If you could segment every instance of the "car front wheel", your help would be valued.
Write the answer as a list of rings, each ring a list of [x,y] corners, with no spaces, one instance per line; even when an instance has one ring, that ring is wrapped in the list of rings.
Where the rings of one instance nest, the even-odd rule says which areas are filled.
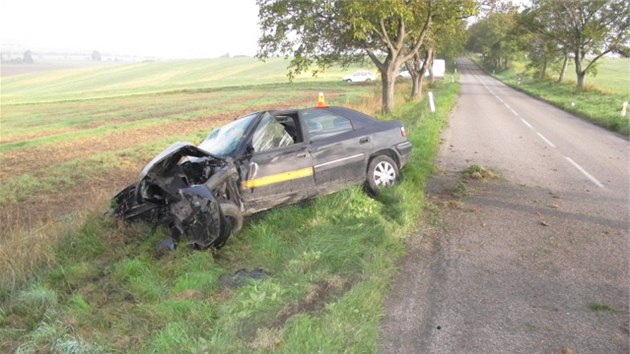
[[[231,230],[231,234],[235,234],[239,232],[242,228],[244,219],[238,207],[234,204],[230,202],[225,202],[220,204],[221,210],[225,218],[228,223],[228,226]]]
[[[369,165],[367,173],[367,185],[371,193],[377,194],[379,190],[385,187],[391,186],[396,183],[399,173],[397,165],[391,158],[385,155],[379,155],[372,159]]]

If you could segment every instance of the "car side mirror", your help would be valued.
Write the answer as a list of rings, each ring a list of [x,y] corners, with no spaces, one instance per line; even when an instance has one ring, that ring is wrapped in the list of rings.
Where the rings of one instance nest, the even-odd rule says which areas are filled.
[[[249,143],[248,145],[247,143],[246,149],[246,153],[250,155],[252,155],[255,151],[255,149],[251,143]]]

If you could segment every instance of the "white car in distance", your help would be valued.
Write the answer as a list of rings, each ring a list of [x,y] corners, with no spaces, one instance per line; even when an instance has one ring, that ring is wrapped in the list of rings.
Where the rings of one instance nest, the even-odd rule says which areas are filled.
[[[365,70],[360,70],[362,71],[356,71],[349,75],[343,77],[342,80],[348,82],[363,82],[376,81],[377,77],[376,76],[373,72]]]
[[[435,78],[444,78],[445,74],[445,60],[443,59],[435,59],[433,62],[433,66],[432,68],[433,74]],[[411,76],[410,72],[406,70],[403,70],[398,73],[397,77],[399,77],[407,79],[411,78]],[[424,75],[427,77],[430,75],[430,71],[426,71]]]
[[[411,75],[409,71],[405,70],[403,71],[402,71],[396,76],[407,79],[411,78]]]

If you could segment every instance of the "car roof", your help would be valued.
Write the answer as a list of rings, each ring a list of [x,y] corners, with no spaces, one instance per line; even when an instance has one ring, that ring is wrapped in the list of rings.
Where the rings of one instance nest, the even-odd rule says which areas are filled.
[[[377,119],[361,112],[346,107],[340,106],[328,106],[326,107],[313,107],[298,109],[276,110],[270,110],[269,112],[275,115],[280,115],[313,110],[327,110],[333,113],[350,119],[354,121],[363,125],[374,123]]]
[[[377,120],[370,116],[363,113],[346,107],[340,106],[331,106],[326,108],[314,108],[317,109],[326,109],[334,113],[339,115],[350,119],[357,123],[360,123],[361,125],[365,125],[373,123]]]

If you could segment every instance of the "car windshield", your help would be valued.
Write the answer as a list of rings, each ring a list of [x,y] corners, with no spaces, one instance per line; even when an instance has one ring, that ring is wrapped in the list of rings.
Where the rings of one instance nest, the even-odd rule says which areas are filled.
[[[203,140],[198,147],[216,156],[224,157],[233,153],[236,148],[244,137],[246,130],[258,114],[255,113],[250,115],[240,118],[223,126],[211,130],[207,137]]]

